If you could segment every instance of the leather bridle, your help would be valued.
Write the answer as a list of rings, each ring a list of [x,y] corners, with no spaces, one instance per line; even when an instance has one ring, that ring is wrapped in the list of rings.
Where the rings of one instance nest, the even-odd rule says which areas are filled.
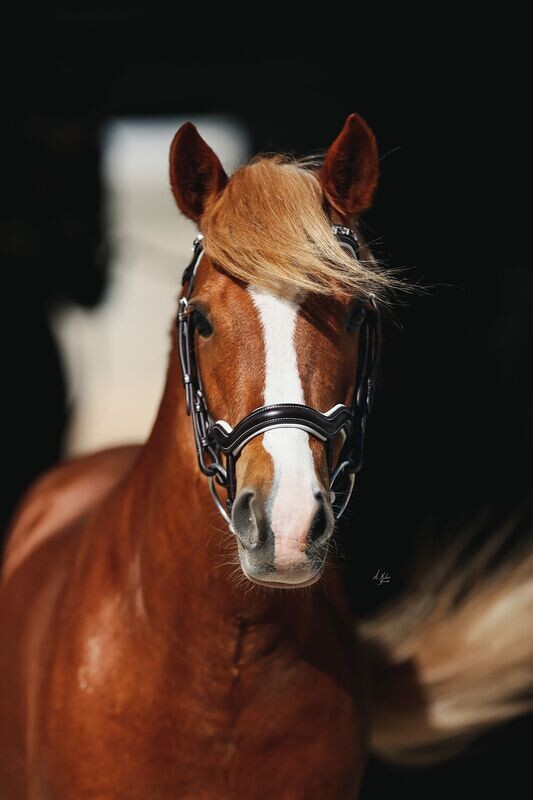
[[[190,312],[189,301],[192,295],[196,273],[204,252],[203,237],[200,233],[193,243],[193,257],[183,276],[182,284],[185,288],[179,302],[177,325],[179,356],[186,398],[187,413],[191,418],[200,471],[208,477],[210,491],[217,507],[233,533],[231,512],[236,492],[235,465],[242,450],[252,439],[274,428],[299,428],[325,444],[332,502],[334,506],[335,518],[339,519],[346,509],[353,491],[356,476],[362,466],[364,441],[367,419],[372,407],[380,347],[381,331],[379,311],[373,295],[364,306],[364,317],[360,327],[358,371],[351,405],[337,404],[325,414],[304,404],[282,403],[256,408],[233,427],[223,420],[212,421],[196,360],[194,337],[194,317]],[[356,235],[350,228],[332,224],[332,231],[342,246],[356,258],[359,251],[359,243]],[[338,434],[344,437],[337,463],[333,464],[333,445]],[[226,490],[227,498],[225,506],[218,494],[217,485]],[[335,509],[336,498],[342,498]]]

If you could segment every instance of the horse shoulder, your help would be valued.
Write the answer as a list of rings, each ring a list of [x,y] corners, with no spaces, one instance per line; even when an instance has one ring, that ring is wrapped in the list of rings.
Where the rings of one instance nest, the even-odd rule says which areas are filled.
[[[141,445],[130,445],[110,449],[68,460],[47,472],[36,481],[24,497],[15,515],[9,533],[2,566],[1,578],[5,581],[29,555],[60,532],[71,526],[108,494],[132,466],[141,449]]]

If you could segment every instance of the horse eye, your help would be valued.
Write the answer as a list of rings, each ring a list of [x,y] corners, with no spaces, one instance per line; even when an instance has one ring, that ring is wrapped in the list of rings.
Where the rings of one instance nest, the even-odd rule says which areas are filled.
[[[362,302],[358,301],[351,309],[349,318],[347,326],[348,331],[352,332],[356,330],[360,327],[364,320],[366,316],[366,308]]]
[[[194,309],[192,313],[192,320],[194,328],[198,331],[199,335],[205,338],[210,336],[213,332],[213,328],[209,320],[203,312],[198,309]]]

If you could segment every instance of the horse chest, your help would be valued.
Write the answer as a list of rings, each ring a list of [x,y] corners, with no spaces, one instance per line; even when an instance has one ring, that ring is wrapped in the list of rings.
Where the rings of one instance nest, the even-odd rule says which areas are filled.
[[[164,798],[174,797],[174,787],[179,787],[178,796],[211,800],[272,797],[290,800],[323,800],[329,798],[353,798],[362,767],[361,754],[365,752],[365,721],[357,711],[352,691],[338,682],[337,677],[323,672],[307,662],[296,661],[291,663],[255,664],[232,670],[224,688],[221,684],[196,695],[192,692],[186,697],[177,698],[165,722],[168,735],[164,744],[153,756],[155,764],[161,758],[160,767],[151,775],[149,795],[157,798],[162,772],[166,767],[169,784]]]
[[[150,669],[142,659],[129,667],[129,678],[124,681],[125,665],[113,669],[102,693],[82,692],[81,702],[77,704],[70,737],[83,740],[83,757],[72,761],[63,749],[70,785],[87,786],[87,793],[78,793],[75,797],[146,798],[153,800],[232,800],[237,798],[291,800],[326,800],[335,798],[352,800],[363,767],[367,720],[361,709],[353,666],[333,658],[331,663],[275,652],[248,662],[220,665],[206,664],[182,665],[183,669]],[[71,738],[60,731],[62,742]]]

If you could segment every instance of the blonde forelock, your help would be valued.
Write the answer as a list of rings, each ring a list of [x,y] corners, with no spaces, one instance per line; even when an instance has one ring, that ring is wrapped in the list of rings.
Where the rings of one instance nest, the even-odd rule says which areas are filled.
[[[341,246],[331,230],[331,223],[325,211],[320,182],[314,162],[300,162],[284,156],[260,156],[235,172],[224,191],[203,216],[201,225],[205,238],[205,249],[208,256],[233,276],[247,283],[277,292],[294,291],[330,294],[337,291],[357,296],[373,294],[381,298],[397,283],[396,279],[379,268],[369,252],[365,261],[356,259]]]

